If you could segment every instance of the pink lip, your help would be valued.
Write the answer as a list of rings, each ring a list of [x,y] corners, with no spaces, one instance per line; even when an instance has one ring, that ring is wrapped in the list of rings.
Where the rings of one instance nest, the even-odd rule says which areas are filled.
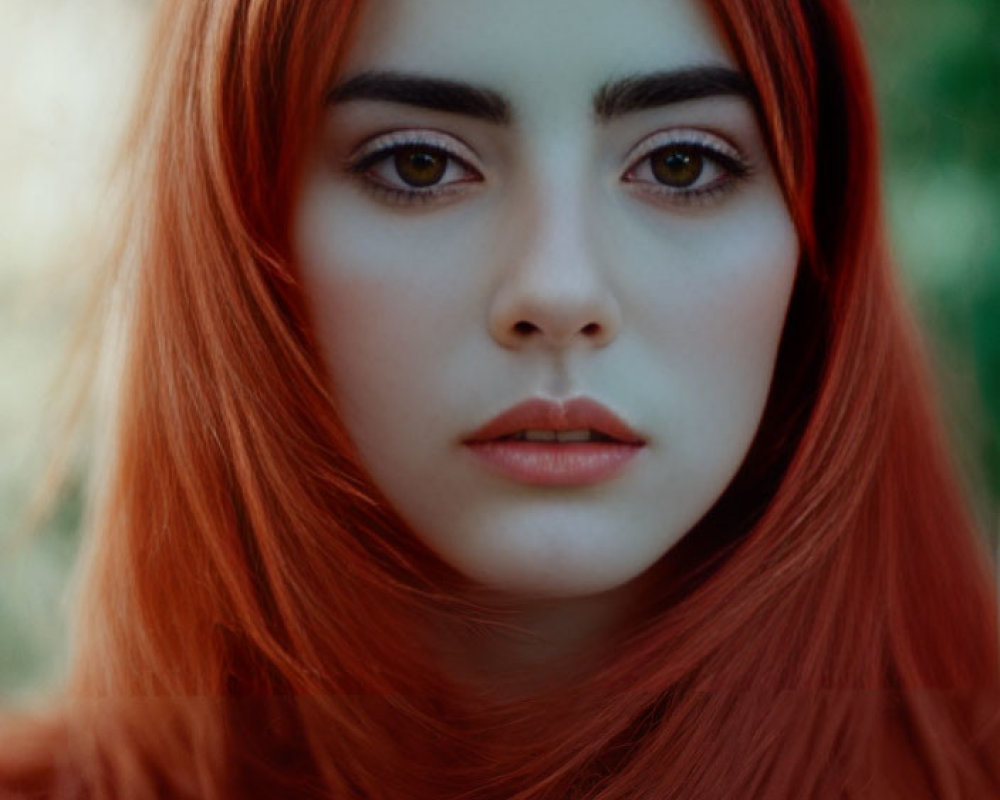
[[[504,412],[465,438],[462,442],[491,469],[501,475],[517,482],[533,485],[565,486],[593,484],[614,478],[636,456],[645,444],[644,440],[622,420],[604,406],[589,398],[575,398],[562,403],[538,398],[525,401]],[[514,440],[505,438],[526,430],[545,430],[562,431],[590,429],[614,440],[559,443]]]

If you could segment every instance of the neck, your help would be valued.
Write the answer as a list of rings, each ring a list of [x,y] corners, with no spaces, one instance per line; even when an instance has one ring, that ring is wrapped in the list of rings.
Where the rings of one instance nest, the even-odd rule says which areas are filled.
[[[439,647],[450,670],[459,681],[470,686],[480,695],[501,700],[517,700],[546,693],[594,670],[615,639],[632,617],[638,586],[633,582],[600,594],[566,598],[518,598],[486,590],[477,590],[469,599],[489,622],[466,625],[442,635]]]

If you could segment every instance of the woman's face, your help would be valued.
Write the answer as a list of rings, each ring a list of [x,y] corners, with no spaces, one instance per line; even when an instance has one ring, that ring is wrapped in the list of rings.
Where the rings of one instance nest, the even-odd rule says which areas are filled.
[[[453,567],[491,588],[524,596],[573,597],[614,589],[653,565],[707,512],[735,475],[756,432],[766,399],[800,250],[740,73],[703,7],[681,0],[369,0],[352,50],[329,100],[309,158],[295,220],[295,246],[339,410],[372,478],[417,536]]]

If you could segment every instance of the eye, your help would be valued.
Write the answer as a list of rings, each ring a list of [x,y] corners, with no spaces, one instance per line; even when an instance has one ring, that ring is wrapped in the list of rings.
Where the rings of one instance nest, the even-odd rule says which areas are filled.
[[[470,184],[482,181],[482,176],[469,162],[475,160],[475,154],[461,142],[447,135],[428,131],[414,132],[398,132],[377,137],[365,144],[348,159],[347,169],[361,180],[363,186],[372,192],[380,199],[396,203],[425,202],[461,191]]]
[[[662,148],[656,151],[648,157],[651,172],[654,178],[662,184],[678,188],[687,188],[694,184],[703,174],[706,168],[706,158],[695,147],[680,145]]]
[[[750,171],[747,161],[737,149],[722,138],[706,132],[678,130],[659,133],[648,138],[637,146],[630,155],[631,166],[623,177],[623,181],[634,185],[636,190],[676,202],[684,202],[700,199],[704,200],[734,187],[739,179],[746,177]]]
[[[449,163],[449,157],[446,153],[428,148],[414,147],[404,147],[396,150],[392,159],[392,167],[399,178],[409,186],[417,188],[425,188],[439,183],[446,173]]]
[[[391,188],[423,190],[438,186],[454,185],[478,176],[476,172],[462,163],[457,157],[441,149],[420,145],[407,145],[388,148],[374,154],[359,166],[359,171]]]

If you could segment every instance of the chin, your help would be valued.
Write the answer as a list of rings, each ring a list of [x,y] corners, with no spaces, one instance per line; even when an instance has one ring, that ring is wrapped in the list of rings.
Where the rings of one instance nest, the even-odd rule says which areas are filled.
[[[642,552],[631,555],[619,546],[612,551],[605,547],[595,547],[582,543],[569,544],[557,537],[532,542],[528,547],[523,540],[500,547],[492,546],[483,551],[459,553],[454,559],[442,554],[462,573],[485,589],[509,595],[530,598],[568,599],[597,595],[618,589],[640,575],[658,559]]]

